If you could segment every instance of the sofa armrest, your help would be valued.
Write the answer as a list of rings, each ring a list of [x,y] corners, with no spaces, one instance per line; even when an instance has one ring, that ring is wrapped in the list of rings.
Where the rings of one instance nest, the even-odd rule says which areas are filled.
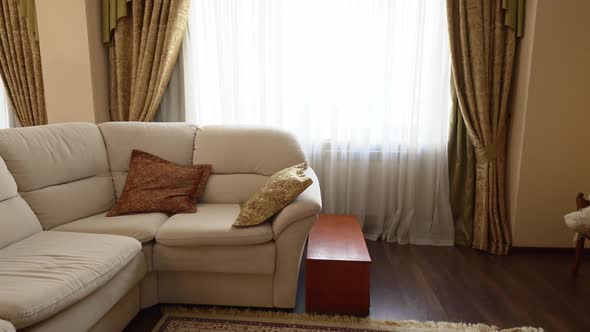
[[[274,218],[272,222],[272,228],[275,241],[280,233],[290,225],[295,222],[317,214],[321,211],[322,205],[319,181],[314,171],[308,167],[305,171],[306,175],[312,179],[313,183],[290,204],[281,210]]]
[[[0,319],[0,332],[15,332],[16,330],[15,328],[10,322]]]

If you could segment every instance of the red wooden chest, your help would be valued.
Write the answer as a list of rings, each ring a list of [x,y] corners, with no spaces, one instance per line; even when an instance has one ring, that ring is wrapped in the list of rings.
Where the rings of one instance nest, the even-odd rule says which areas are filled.
[[[357,315],[368,315],[370,303],[370,267],[371,259],[360,226],[356,217],[351,215],[320,215],[318,221],[312,229],[309,235],[306,262],[306,311],[313,312],[352,314]]]

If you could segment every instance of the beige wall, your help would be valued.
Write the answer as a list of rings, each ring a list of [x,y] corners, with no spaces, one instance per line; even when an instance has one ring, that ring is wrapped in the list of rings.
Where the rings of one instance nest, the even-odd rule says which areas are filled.
[[[572,245],[572,232],[564,226],[563,215],[575,208],[575,196],[578,191],[590,192],[590,154],[587,150],[590,118],[590,23],[587,16],[590,11],[590,1],[584,0],[552,1],[548,0],[528,0],[526,31],[518,56],[518,70],[513,93],[512,108],[513,120],[510,137],[509,163],[508,170],[509,206],[515,246],[552,247],[568,247]]]
[[[537,0],[528,0],[526,3],[525,13],[526,13],[523,35],[519,41],[516,58],[513,76],[513,83],[510,104],[511,117],[508,141],[507,176],[507,193],[509,218],[511,222],[512,230],[516,228],[515,222],[518,203],[518,196],[520,181],[520,171],[522,158],[522,148],[524,136],[525,124],[525,119],[527,110],[531,63],[535,32]]]
[[[99,123],[103,122],[110,121],[109,106],[109,82],[108,49],[102,42],[102,15],[101,17],[102,4],[102,0],[86,0],[86,13],[88,33],[88,45],[90,57],[91,69],[91,76],[93,88],[93,102],[94,106],[95,122]]]
[[[80,121],[93,122],[102,122],[108,120],[108,62],[106,51],[102,46],[100,34],[100,12],[101,0],[52,0],[52,1],[36,1],[39,30],[39,36],[48,119],[49,123]]]

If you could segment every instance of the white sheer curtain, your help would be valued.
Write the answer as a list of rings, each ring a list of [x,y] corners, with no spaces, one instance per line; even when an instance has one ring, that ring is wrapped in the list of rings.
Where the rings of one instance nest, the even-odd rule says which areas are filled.
[[[11,104],[3,83],[0,79],[0,129],[15,127],[15,121],[13,112],[11,108]]]
[[[177,73],[173,80],[182,76],[182,83],[168,89],[167,98],[177,94],[180,85],[184,92],[184,119],[197,124],[251,124],[283,127],[295,133],[306,149],[310,163],[320,178],[325,213],[353,213],[360,217],[366,237],[402,243],[449,245],[453,244],[453,226],[448,197],[447,138],[450,104],[450,58],[447,34],[445,0],[192,0],[188,32],[183,45],[182,73]],[[162,106],[162,118],[182,119],[175,104],[169,100]]]

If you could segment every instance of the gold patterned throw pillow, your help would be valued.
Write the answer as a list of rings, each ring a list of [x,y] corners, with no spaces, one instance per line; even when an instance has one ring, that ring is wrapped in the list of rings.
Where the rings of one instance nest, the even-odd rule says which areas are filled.
[[[308,187],[313,183],[312,179],[305,175],[304,171],[307,167],[306,162],[298,165],[287,168],[272,175],[263,186],[258,189],[247,201],[241,204],[240,214],[233,224],[235,226],[251,226],[261,224],[285,207],[304,191]]]
[[[115,206],[108,212],[107,217],[131,214],[157,212],[165,213],[171,215],[179,213],[191,213],[197,211],[196,204],[204,190],[211,172],[212,165],[204,165],[182,166],[142,151],[133,150],[131,155],[128,173],[124,189]]]

